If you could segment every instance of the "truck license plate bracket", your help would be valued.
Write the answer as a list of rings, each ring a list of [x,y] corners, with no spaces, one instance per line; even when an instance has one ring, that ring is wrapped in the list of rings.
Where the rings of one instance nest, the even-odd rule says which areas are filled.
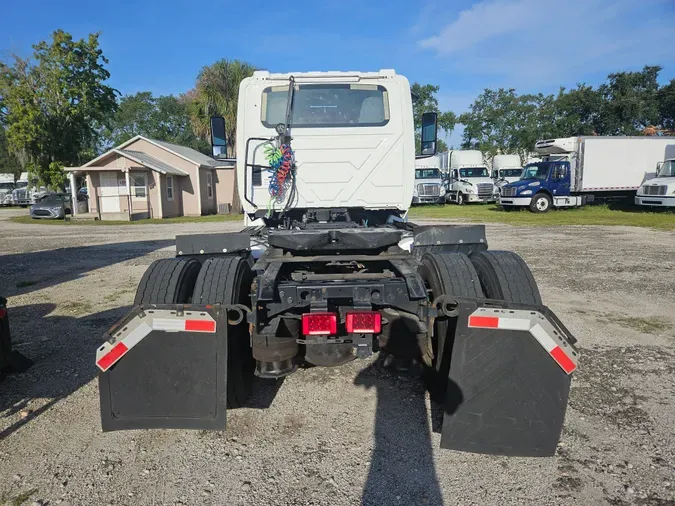
[[[107,333],[108,341],[97,350],[102,431],[136,429],[182,429],[225,430],[226,421],[227,341],[227,317],[225,308],[218,306],[151,305],[134,307],[130,313]]]
[[[576,367],[578,353],[573,345],[576,341],[548,308],[495,301],[483,301],[459,299],[459,314],[453,347],[444,412],[441,440],[441,448],[478,453],[511,456],[550,456],[555,453],[560,437],[568,401],[572,372]]]

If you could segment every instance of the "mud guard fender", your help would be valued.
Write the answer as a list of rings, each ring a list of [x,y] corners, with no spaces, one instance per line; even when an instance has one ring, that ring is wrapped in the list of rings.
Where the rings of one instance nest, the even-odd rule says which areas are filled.
[[[573,346],[576,340],[547,307],[503,302],[505,301],[456,299],[459,312],[453,347],[446,353],[452,353],[445,404],[441,441],[442,448],[478,453],[511,456],[550,456],[554,454],[560,437],[567,406],[572,373],[577,367],[578,352]]]
[[[226,425],[227,387],[227,314],[229,309],[224,306],[156,305],[146,305],[135,307],[106,333],[106,342],[97,349],[96,364],[99,370],[99,387],[102,431],[162,428],[216,430],[224,430]]]

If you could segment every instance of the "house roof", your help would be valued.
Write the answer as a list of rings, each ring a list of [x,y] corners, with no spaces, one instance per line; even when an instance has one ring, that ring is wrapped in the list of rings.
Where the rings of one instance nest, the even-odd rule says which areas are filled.
[[[175,144],[164,141],[162,141],[145,138],[149,142],[156,144],[180,156],[200,165],[207,166],[215,166],[219,165],[219,161],[209,156],[188,147]]]
[[[219,167],[223,164],[215,159],[197,151],[191,148],[163,141],[153,139],[140,135],[138,135],[113,148],[88,162],[81,167],[84,168],[93,165],[97,162],[113,152],[128,151],[123,149],[138,140],[142,139],[190,162],[203,167]]]
[[[113,151],[132,160],[160,173],[164,174],[184,176],[190,175],[185,171],[179,168],[173,166],[144,152],[130,150],[114,149]]]

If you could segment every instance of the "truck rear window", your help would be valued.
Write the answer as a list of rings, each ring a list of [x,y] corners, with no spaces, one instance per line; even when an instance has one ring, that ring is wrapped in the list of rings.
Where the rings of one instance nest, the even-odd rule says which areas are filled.
[[[362,84],[314,84],[296,85],[293,102],[293,110],[291,118],[291,127],[301,128],[305,127],[370,127],[387,125],[389,119],[389,107],[387,90],[382,86]],[[264,125],[272,128],[281,123],[285,123],[289,85],[265,88],[262,97],[261,120]]]

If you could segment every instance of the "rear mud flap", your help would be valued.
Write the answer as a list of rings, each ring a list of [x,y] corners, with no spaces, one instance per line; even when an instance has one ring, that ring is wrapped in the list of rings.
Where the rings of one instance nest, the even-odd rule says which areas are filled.
[[[101,418],[103,431],[161,428],[224,430],[226,423],[227,334],[227,319],[225,307],[219,306],[152,305],[136,307],[107,333],[107,342],[97,349],[96,363],[99,368],[99,383]]]
[[[478,453],[511,456],[550,456],[554,454],[560,438],[567,405],[572,373],[576,368],[578,352],[572,347],[576,341],[547,307],[508,303],[501,301],[480,301],[458,299],[459,314],[452,354],[448,387],[445,401],[441,443],[442,448]]]

